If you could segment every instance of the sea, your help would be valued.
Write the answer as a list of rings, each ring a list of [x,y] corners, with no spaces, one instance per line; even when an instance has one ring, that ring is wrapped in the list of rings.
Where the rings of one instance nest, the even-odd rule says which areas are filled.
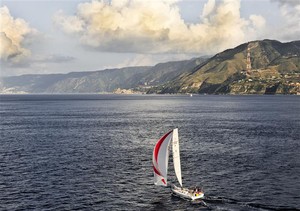
[[[145,95],[69,94],[71,95],[0,95],[0,210],[178,210],[300,210],[300,96],[262,95],[238,96],[218,95]],[[179,128],[179,136],[183,182],[184,187],[201,187],[205,193],[205,199],[191,202],[173,196],[169,187],[155,186],[153,182],[152,155],[154,145],[161,136],[174,128]],[[170,157],[168,182],[177,184]]]

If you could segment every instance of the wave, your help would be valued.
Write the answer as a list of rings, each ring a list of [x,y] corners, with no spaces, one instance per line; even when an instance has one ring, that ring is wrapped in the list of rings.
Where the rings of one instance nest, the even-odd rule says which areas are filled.
[[[204,200],[203,198],[203,201],[206,202],[207,206],[213,209],[213,206],[217,204],[231,204],[238,205],[243,207],[256,208],[268,210],[273,210],[293,211],[300,211],[300,208],[284,206],[277,206],[262,204],[259,203],[245,202],[230,198],[222,197],[210,196],[206,196]]]

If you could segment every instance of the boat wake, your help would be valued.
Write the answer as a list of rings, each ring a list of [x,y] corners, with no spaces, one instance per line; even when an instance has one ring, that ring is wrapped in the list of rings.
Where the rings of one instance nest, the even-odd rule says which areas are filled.
[[[229,198],[213,196],[204,196],[202,190],[198,190],[198,188],[190,189],[183,187],[182,184],[181,166],[179,149],[178,128],[175,128],[164,135],[158,140],[153,150],[153,155],[152,160],[154,176],[154,184],[158,186],[170,187],[171,183],[167,181],[168,175],[169,147],[170,143],[172,143],[172,149],[174,169],[177,180],[180,185],[180,187],[173,185],[171,187],[171,191],[173,195],[181,199],[184,199],[190,201],[187,203],[183,200],[183,204],[190,206],[190,205],[194,206],[198,209],[200,208],[206,210],[276,210],[284,210],[282,211],[293,210],[300,211],[300,208],[285,206],[275,205],[271,204],[271,205],[257,203],[252,201],[253,202],[247,202]],[[280,198],[279,200],[275,202],[279,202]]]
[[[242,208],[243,206],[243,210],[247,210],[247,208],[250,210],[256,209],[261,210],[281,210],[286,211],[291,210],[300,211],[300,209],[299,208],[284,206],[275,206],[262,204],[258,203],[248,202],[239,201],[234,199],[222,197],[209,196],[205,196],[205,198],[201,200],[205,203],[201,203],[204,205],[208,208],[212,210],[218,209],[218,210],[222,209],[223,206],[225,211],[226,209],[233,210],[237,210]]]

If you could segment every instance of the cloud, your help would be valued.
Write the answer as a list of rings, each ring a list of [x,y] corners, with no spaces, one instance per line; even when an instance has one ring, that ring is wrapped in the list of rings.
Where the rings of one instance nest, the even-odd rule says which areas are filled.
[[[266,25],[266,20],[264,19],[265,18],[259,15],[250,15],[250,17],[249,18],[253,26],[255,26],[255,28],[259,29],[263,29]]]
[[[195,58],[200,55],[192,54],[171,54],[165,53],[163,54],[128,54],[126,59],[120,61],[120,62],[113,65],[106,65],[101,67],[100,69],[109,69],[120,68],[138,66],[154,66],[160,63],[168,62],[173,61],[177,61],[190,60],[191,58]]]
[[[300,4],[299,0],[272,0],[272,2],[277,2],[282,6],[286,5],[293,6],[299,6]]]
[[[139,54],[135,56],[136,57],[126,59],[126,60],[116,66],[118,67],[122,67],[137,66],[150,66],[157,62],[157,60],[154,60],[152,55],[144,54]]]
[[[65,71],[66,65],[73,65],[72,62],[76,62],[77,58],[71,56],[67,56],[58,54],[44,55],[39,54],[22,60],[16,63],[17,62],[5,62],[1,63],[1,68],[4,70],[0,72],[0,77],[7,76],[19,75],[33,73],[43,74],[51,72],[55,72],[55,71],[59,73]],[[69,67],[71,66],[66,66]]]
[[[262,16],[253,16],[248,21],[240,17],[240,0],[226,0],[220,1],[210,0],[206,3],[202,12],[200,22],[195,24],[187,24],[181,16],[177,1],[170,0],[150,1],[146,3],[142,0],[113,0],[109,2],[105,1],[93,1],[79,4],[75,15],[69,17],[60,10],[54,17],[54,22],[59,26],[67,33],[78,36],[83,44],[102,51],[115,52],[154,53],[195,53],[210,54],[231,47],[251,38],[247,37],[249,32],[253,32],[264,24],[264,20]]]
[[[136,66],[153,66],[159,63],[167,62],[172,61],[176,61],[187,60],[191,59],[191,56],[195,56],[197,55],[185,54],[133,54],[131,58],[128,58],[116,65],[112,66],[107,66],[104,68],[114,68],[118,67],[119,68],[123,67]]]
[[[77,58],[70,56],[66,56],[62,55],[52,54],[53,55],[43,56],[38,56],[34,59],[31,60],[32,63],[62,63],[71,62],[75,60]]]
[[[202,14],[202,18],[204,18],[208,16],[210,13],[211,15],[211,13],[215,7],[215,0],[208,0],[208,1],[204,6]]]
[[[0,7],[0,44],[1,42],[0,49],[0,57],[1,61],[7,62],[18,63],[31,54],[30,50],[25,48],[23,45],[23,43],[26,37],[36,33],[35,29],[29,27],[29,24],[22,19],[17,18],[17,19],[13,18],[10,14],[9,9],[5,6]]]
[[[70,16],[68,17],[64,16],[63,11],[61,11],[61,10],[57,12],[55,16],[55,22],[63,26],[64,31],[67,33],[75,33],[82,32],[84,29],[84,21],[82,20],[78,17],[74,16]]]
[[[284,27],[280,27],[277,31],[278,31],[279,38],[285,40],[297,40],[299,39],[300,29],[300,1],[298,0],[273,0],[273,2],[275,2],[279,3],[280,11],[280,13],[283,18],[285,23]]]
[[[1,68],[2,70],[0,76],[6,76],[17,75],[26,74],[34,72],[41,74],[42,73],[49,73],[49,71],[54,71],[60,69],[63,73],[63,65],[71,64],[73,62],[77,60],[75,57],[56,54],[48,55],[44,55],[38,54],[40,55],[37,55],[26,58],[23,59],[18,62],[2,62],[1,64]]]

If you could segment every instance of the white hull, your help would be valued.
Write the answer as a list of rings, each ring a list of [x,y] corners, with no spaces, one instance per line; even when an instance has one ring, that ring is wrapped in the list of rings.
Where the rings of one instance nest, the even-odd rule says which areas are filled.
[[[174,185],[171,189],[174,195],[175,195],[182,198],[190,200],[203,199],[204,197],[204,193],[202,192],[194,193],[193,191],[186,188],[180,188]]]

